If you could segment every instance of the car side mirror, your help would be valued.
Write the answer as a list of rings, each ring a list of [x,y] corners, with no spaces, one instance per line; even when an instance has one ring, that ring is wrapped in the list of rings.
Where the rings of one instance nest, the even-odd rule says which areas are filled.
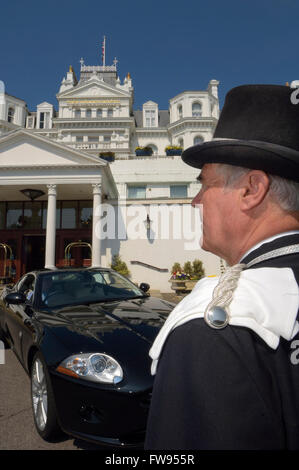
[[[146,283],[141,283],[139,287],[144,293],[148,292],[149,288],[150,290],[150,285]]]
[[[10,293],[5,296],[4,300],[7,304],[11,304],[15,305],[22,304],[26,302],[26,297],[24,293],[16,292],[12,292],[14,293]]]

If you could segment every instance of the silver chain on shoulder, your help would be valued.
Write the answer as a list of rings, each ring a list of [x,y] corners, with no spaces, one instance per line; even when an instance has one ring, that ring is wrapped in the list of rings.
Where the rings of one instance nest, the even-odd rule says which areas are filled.
[[[220,276],[219,281],[213,292],[213,296],[211,302],[207,306],[204,313],[204,318],[208,325],[217,329],[224,328],[227,324],[229,320],[229,314],[228,307],[232,300],[234,292],[237,286],[242,271],[246,266],[246,264],[238,264],[231,267],[227,268],[225,272]]]
[[[294,244],[296,245],[291,245],[286,247],[278,248],[280,249],[273,250],[258,257],[246,264],[246,267],[250,267],[253,265],[269,259],[275,258],[281,256],[290,254],[299,253],[299,244]]]
[[[220,276],[219,281],[213,292],[213,296],[211,301],[206,308],[204,314],[204,319],[209,326],[216,329],[224,328],[229,323],[229,305],[233,298],[233,293],[237,287],[240,276],[243,270],[263,261],[285,255],[299,253],[299,244],[295,244],[277,249],[264,254],[254,259],[247,264],[241,263],[227,268],[224,273]]]

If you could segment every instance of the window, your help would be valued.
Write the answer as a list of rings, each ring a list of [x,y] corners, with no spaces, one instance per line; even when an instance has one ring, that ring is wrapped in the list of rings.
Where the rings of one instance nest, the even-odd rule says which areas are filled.
[[[42,224],[42,203],[38,201],[33,201],[35,202],[25,202],[24,204],[24,208],[23,227],[30,229],[40,229]]]
[[[102,109],[97,109],[97,116],[98,118],[102,118]]]
[[[152,154],[157,155],[158,153],[158,147],[156,145],[152,144],[147,144],[146,147],[148,147],[152,149]]]
[[[178,119],[182,119],[183,115],[182,105],[178,105],[177,109],[178,113]]]
[[[50,122],[50,113],[48,112],[41,112],[40,115],[40,129],[49,128]]]
[[[196,145],[201,144],[203,142],[203,138],[200,136],[196,136],[194,139],[193,144]]]
[[[97,137],[93,137],[89,136],[88,138],[88,142],[97,143],[99,142],[99,138]]]
[[[80,109],[76,109],[75,112],[75,118],[81,118],[81,110]]]
[[[197,102],[192,104],[192,117],[201,117],[202,115],[202,107],[200,103]]]
[[[29,274],[23,278],[21,283],[18,286],[18,288],[19,292],[23,293],[27,296],[26,297],[27,300],[32,302],[33,300],[34,291],[35,285],[35,276],[31,274]]]
[[[76,136],[76,142],[81,143],[83,142],[83,136]]]
[[[77,205],[77,201],[62,201],[62,223],[61,228],[68,229],[72,229],[76,228],[77,224],[76,223]]]
[[[170,186],[170,198],[186,198],[187,196],[187,185],[172,185],[174,186]]]
[[[110,143],[111,141],[111,136],[110,135],[106,135],[105,137],[104,135],[104,142],[106,143]]]
[[[178,144],[183,150],[184,146],[184,142],[183,138],[182,138],[178,140]]]
[[[5,227],[5,210],[6,210],[5,206],[5,202],[0,202],[0,229],[4,229]]]
[[[155,127],[156,125],[156,111],[154,110],[145,110],[145,127]]]
[[[79,201],[79,227],[82,228],[90,228],[92,225],[93,204],[93,201]],[[87,258],[90,256],[84,256]]]
[[[27,117],[27,128],[33,129],[34,127],[34,116],[31,116]]]
[[[23,224],[23,207],[22,202],[8,202],[7,205],[7,229],[21,228]]]
[[[15,112],[13,107],[9,107],[8,112],[8,122],[13,123],[14,119],[14,114]]]
[[[91,118],[91,113],[92,115],[91,109],[87,109],[86,112],[86,118]]]
[[[108,117],[113,117],[113,109],[108,109],[107,114]]]
[[[145,199],[146,197],[146,186],[128,186],[128,199]]]

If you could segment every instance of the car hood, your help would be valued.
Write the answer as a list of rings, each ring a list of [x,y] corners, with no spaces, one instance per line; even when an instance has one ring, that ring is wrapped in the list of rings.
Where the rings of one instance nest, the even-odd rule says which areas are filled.
[[[95,342],[105,344],[105,349],[109,350],[109,343],[121,343],[128,340],[134,336],[136,342],[137,338],[148,344],[152,344],[159,330],[164,323],[168,315],[175,305],[153,297],[145,297],[136,299],[118,301],[94,303],[87,305],[75,305],[62,308],[52,311],[51,315],[40,312],[39,319],[44,325],[46,324],[53,329],[53,333],[58,336],[63,335],[64,343],[66,339],[69,347],[73,341],[76,349],[80,343],[82,350],[90,349],[91,343]]]
[[[58,363],[67,357],[74,354],[98,352],[108,354],[118,361],[123,370],[124,378],[120,385],[120,390],[135,391],[149,390],[152,386],[153,378],[150,373],[151,363],[149,351],[154,340],[174,305],[153,297],[144,297],[136,299],[71,306],[54,311],[38,312],[37,318],[44,331],[41,348],[49,364],[55,369]],[[58,340],[53,347],[52,334]],[[101,383],[101,387],[106,387]]]

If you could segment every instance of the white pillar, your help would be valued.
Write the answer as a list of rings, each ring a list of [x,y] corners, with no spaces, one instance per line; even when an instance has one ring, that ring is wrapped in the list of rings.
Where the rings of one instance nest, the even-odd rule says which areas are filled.
[[[47,184],[48,192],[47,220],[46,229],[46,237],[45,260],[45,268],[51,269],[55,268],[55,252],[56,230],[56,184]]]
[[[0,119],[3,120],[7,120],[6,109],[6,105],[5,90],[5,86],[4,82],[0,80]]]
[[[96,230],[97,224],[101,218],[100,214],[101,196],[101,183],[92,184],[93,190],[93,213],[92,236],[92,267],[101,267],[101,240],[97,236]]]

